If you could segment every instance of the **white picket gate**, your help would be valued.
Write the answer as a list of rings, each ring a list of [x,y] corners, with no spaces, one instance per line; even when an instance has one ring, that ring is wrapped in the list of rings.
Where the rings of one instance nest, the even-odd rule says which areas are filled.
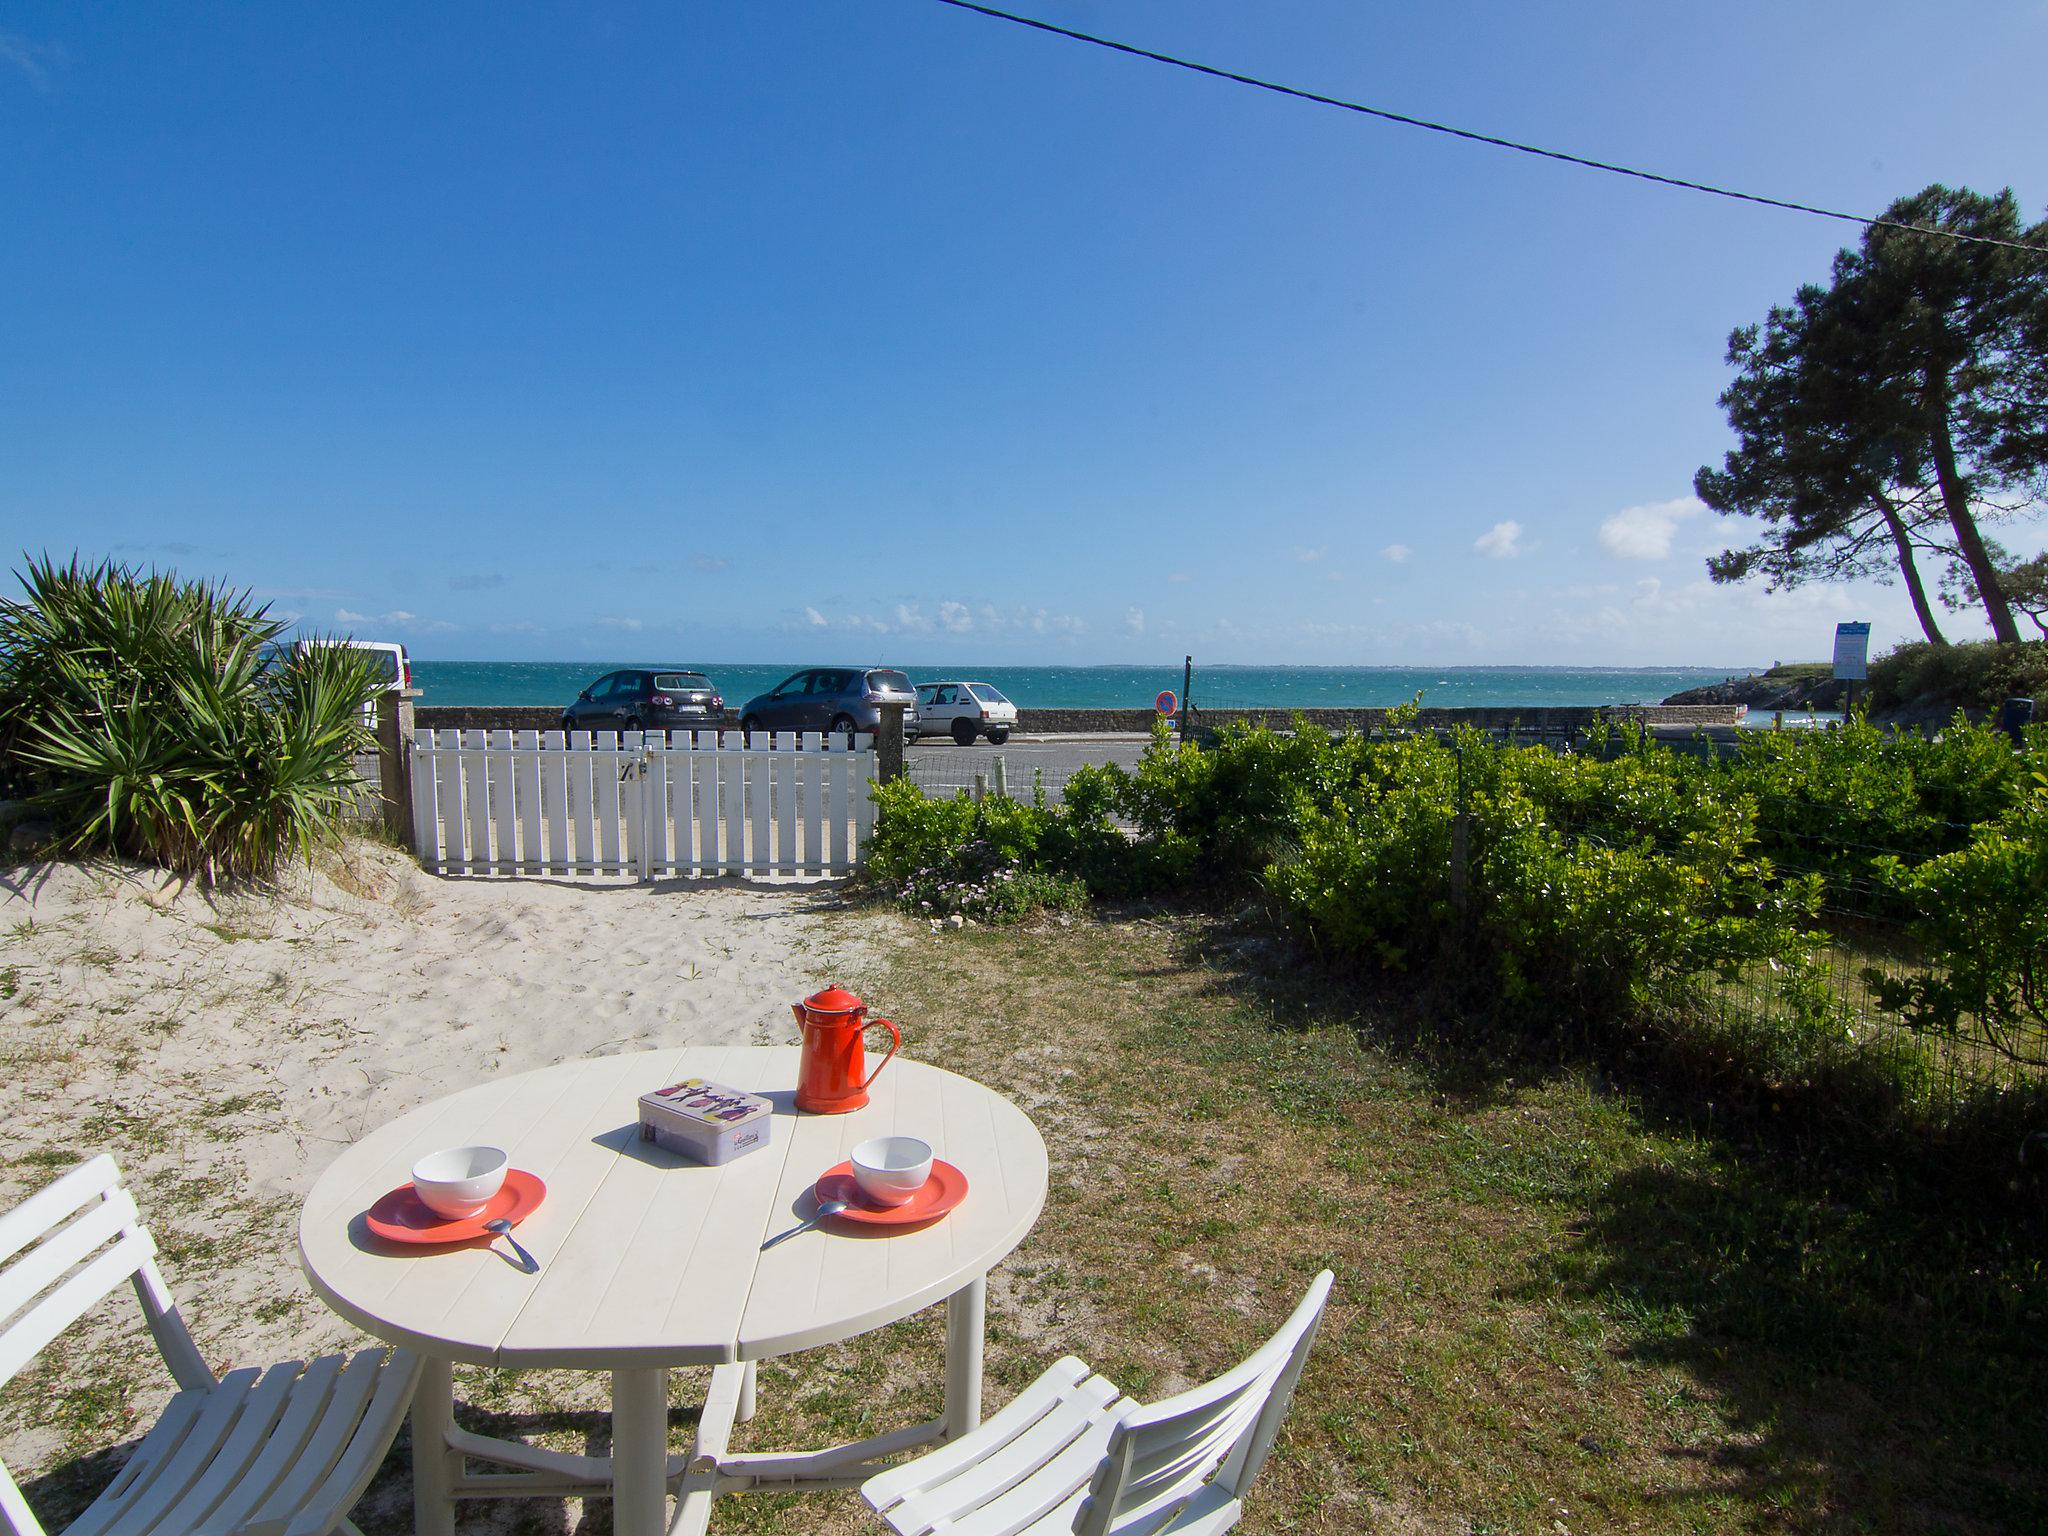
[[[646,880],[678,875],[749,874],[841,874],[852,870],[872,828],[874,809],[868,790],[877,770],[872,736],[722,732],[626,733],[444,729],[416,731],[411,754],[414,847],[425,868],[443,874],[628,874]]]

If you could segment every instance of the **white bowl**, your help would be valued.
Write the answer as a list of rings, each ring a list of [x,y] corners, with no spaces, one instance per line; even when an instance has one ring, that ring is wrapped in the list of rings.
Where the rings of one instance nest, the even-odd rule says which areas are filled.
[[[507,1154],[501,1149],[489,1146],[465,1146],[437,1152],[419,1160],[412,1170],[413,1185],[420,1199],[435,1213],[451,1220],[475,1216],[502,1187],[507,1173]]]
[[[876,1204],[893,1207],[905,1205],[922,1189],[930,1177],[933,1161],[933,1149],[927,1142],[909,1136],[888,1136],[865,1141],[854,1148],[850,1158],[855,1179],[862,1192]]]

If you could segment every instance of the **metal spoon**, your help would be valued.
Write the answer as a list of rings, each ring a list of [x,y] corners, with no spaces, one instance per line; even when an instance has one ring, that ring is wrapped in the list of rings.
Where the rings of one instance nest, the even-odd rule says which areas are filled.
[[[830,1200],[822,1203],[811,1217],[791,1228],[768,1239],[761,1245],[763,1252],[789,1238],[816,1227],[825,1220],[849,1208],[849,1202],[844,1200]]]
[[[489,1220],[484,1224],[487,1231],[505,1238],[524,1265],[526,1272],[537,1273],[540,1267],[538,1262],[517,1240],[512,1234],[512,1227],[509,1221],[500,1218]]]

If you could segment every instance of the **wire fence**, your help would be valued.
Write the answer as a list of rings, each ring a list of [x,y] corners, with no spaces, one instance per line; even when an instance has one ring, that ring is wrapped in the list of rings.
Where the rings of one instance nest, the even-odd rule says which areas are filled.
[[[940,753],[915,753],[906,756],[906,777],[929,797],[948,798],[964,792],[977,799],[994,796],[1029,803],[1042,791],[1047,805],[1062,801],[1067,783],[1081,765],[1060,762],[1028,764],[998,752],[953,751]]]

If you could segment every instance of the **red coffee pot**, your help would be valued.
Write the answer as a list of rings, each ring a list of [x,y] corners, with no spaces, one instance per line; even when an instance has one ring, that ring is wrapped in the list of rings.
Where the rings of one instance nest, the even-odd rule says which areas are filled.
[[[885,1019],[866,1020],[867,1007],[860,998],[835,985],[791,1006],[803,1033],[796,1102],[798,1109],[821,1114],[846,1113],[868,1104],[867,1089],[900,1048],[900,1035],[895,1024]],[[871,1074],[864,1071],[864,1030],[877,1026],[886,1028],[893,1039],[888,1053]]]

